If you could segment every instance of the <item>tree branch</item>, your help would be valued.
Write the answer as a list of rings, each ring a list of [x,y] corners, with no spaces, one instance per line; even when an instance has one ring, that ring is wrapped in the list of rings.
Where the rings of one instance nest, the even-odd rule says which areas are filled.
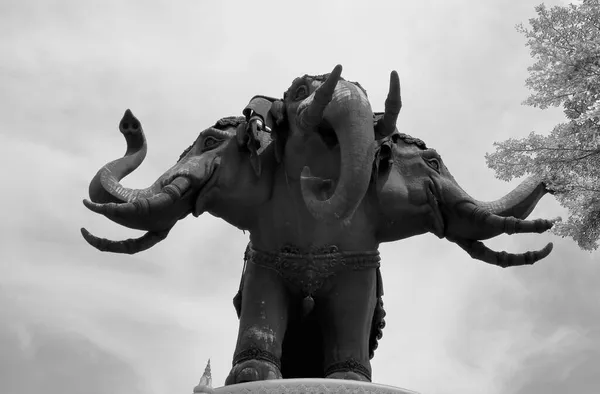
[[[509,148],[511,149],[505,148],[508,151],[521,152],[525,153],[526,152],[536,152],[545,150],[550,151],[568,151],[585,152],[589,152],[592,154],[596,153],[600,153],[600,149],[587,149],[565,148],[558,148],[544,147],[541,147],[537,148]]]

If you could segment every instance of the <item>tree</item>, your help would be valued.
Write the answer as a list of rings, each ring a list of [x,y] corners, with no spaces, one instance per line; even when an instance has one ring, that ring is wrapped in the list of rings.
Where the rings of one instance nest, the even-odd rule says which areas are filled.
[[[577,5],[557,6],[547,9],[543,4],[536,7],[537,17],[529,20],[531,28],[526,28],[520,23],[516,30],[525,35],[532,56],[536,62],[528,68],[530,74],[525,84],[534,93],[523,104],[545,109],[551,106],[564,108],[566,121],[555,126],[548,136],[533,132],[523,139],[511,139],[494,143],[496,152],[486,154],[487,165],[496,172],[496,177],[506,181],[531,173],[543,180],[562,206],[568,209],[569,218],[556,224],[553,231],[563,237],[572,237],[583,250],[597,250],[600,237],[600,0],[584,0]]]

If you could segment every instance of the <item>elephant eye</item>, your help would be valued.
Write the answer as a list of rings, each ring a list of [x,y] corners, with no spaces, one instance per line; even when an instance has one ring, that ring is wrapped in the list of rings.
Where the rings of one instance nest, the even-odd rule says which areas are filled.
[[[294,101],[300,100],[306,98],[308,95],[308,88],[304,85],[300,85],[296,90],[294,96]]]
[[[436,159],[426,159],[426,163],[437,172],[439,173],[441,167],[439,161]]]
[[[214,148],[220,141],[216,138],[211,136],[207,136],[209,137],[206,137],[203,143],[203,148],[205,149],[209,149]]]

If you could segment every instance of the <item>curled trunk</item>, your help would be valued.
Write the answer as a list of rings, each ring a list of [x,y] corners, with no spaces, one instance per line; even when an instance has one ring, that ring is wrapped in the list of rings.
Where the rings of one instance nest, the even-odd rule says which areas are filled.
[[[81,229],[82,236],[89,244],[102,251],[133,254],[151,247],[165,238],[176,221],[185,213],[185,209],[177,205],[191,188],[191,180],[186,176],[179,175],[172,169],[164,174],[151,186],[145,189],[131,189],[123,187],[119,181],[138,167],[145,157],[147,150],[147,143],[139,121],[127,109],[118,127],[127,141],[127,150],[124,156],[107,164],[101,168],[91,182],[89,188],[90,197],[92,201],[84,200],[84,205],[91,210],[104,216],[117,223],[130,228],[148,231],[145,235],[139,238],[120,241],[114,241],[94,236],[85,229]]]
[[[89,186],[89,193],[91,201],[98,203],[115,203],[130,202],[140,198],[149,198],[161,191],[161,184],[160,179],[146,189],[132,189],[124,187],[120,184],[120,180],[139,167],[143,161],[147,153],[147,142],[140,122],[132,113],[128,108],[124,114],[119,124],[119,129],[126,139],[127,149],[124,156],[105,165],[100,169],[92,180]]]
[[[305,112],[310,115],[310,122],[307,126],[314,126],[314,119],[318,119],[319,112],[323,114],[323,119],[327,121],[335,131],[340,147],[340,174],[335,190],[330,198],[324,200],[317,197],[317,191],[309,186],[314,184],[311,179],[310,169],[305,167],[301,176],[301,186],[303,198],[310,213],[317,219],[328,221],[344,221],[350,219],[366,194],[371,176],[371,170],[374,153],[374,137],[373,112],[366,96],[358,86],[344,80],[337,82],[332,93],[331,75],[326,82],[316,91],[314,100]]]

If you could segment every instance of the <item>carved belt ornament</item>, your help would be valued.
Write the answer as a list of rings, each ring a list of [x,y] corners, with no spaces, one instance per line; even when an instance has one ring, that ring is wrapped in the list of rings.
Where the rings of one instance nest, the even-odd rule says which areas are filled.
[[[380,264],[379,251],[355,252],[340,252],[337,246],[328,246],[313,248],[304,253],[299,248],[292,246],[284,246],[279,253],[258,251],[249,244],[245,256],[246,261],[262,267],[276,271],[286,281],[300,288],[305,296],[310,297],[321,288],[327,279],[342,271],[353,270],[363,270],[373,268],[379,268]]]

